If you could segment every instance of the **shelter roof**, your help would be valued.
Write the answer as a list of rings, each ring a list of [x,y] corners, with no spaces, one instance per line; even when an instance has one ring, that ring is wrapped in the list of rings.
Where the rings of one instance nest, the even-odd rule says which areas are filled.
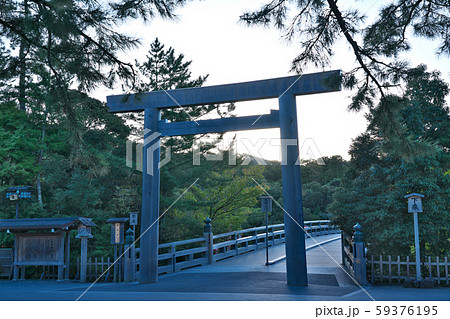
[[[30,230],[34,230],[65,229],[77,227],[80,224],[90,227],[97,225],[89,218],[79,217],[62,217],[60,218],[41,218],[19,219],[0,219],[0,230],[19,230],[23,231]]]

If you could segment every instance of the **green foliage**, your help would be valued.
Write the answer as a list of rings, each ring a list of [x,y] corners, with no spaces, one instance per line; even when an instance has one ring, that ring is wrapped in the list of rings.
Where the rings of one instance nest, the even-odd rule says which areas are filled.
[[[226,170],[220,173],[214,172],[204,180],[200,180],[199,183],[193,186],[186,195],[186,199],[193,208],[196,211],[211,219],[216,232],[220,233],[235,230],[241,228],[247,217],[251,212],[251,208],[257,204],[257,197],[263,194],[263,191],[252,179],[262,180],[262,169],[258,165],[245,168],[236,168]]]
[[[45,125],[45,140],[42,140],[42,115],[38,112],[28,114],[18,109],[15,103],[11,102],[1,104],[0,121],[0,162],[1,160],[0,173],[1,191],[8,187],[22,184],[31,186],[36,185],[36,177],[39,172],[42,190],[43,206],[38,205],[37,188],[32,187],[32,199],[20,201],[20,218],[27,218],[70,216],[91,217],[99,227],[94,230],[95,236],[92,242],[96,256],[102,257],[109,253],[109,228],[104,226],[104,222],[107,218],[127,215],[128,210],[122,210],[124,206],[114,206],[121,197],[120,190],[125,187],[139,189],[141,178],[125,165],[125,143],[130,130],[119,117],[107,112],[105,104],[90,98],[82,92],[70,91],[69,95],[77,112],[79,122],[84,123],[81,132],[85,141],[84,147],[77,150],[80,154],[76,162],[72,156],[71,146],[68,141],[70,134],[67,130],[67,120],[61,111],[52,107],[51,101],[47,101],[46,108],[48,114]],[[0,201],[0,218],[13,218],[16,205],[5,198],[2,191]],[[45,150],[40,164],[40,150]],[[8,244],[10,240],[5,238],[3,244]]]
[[[29,180],[34,178],[35,174],[39,171],[39,167],[35,165],[37,157],[37,153],[39,148],[39,140],[40,132],[34,127],[26,114],[18,110],[14,103],[2,103],[0,106],[0,141],[1,145],[0,150],[0,189],[10,185],[16,185],[27,184]]]
[[[26,59],[30,61],[39,57],[39,63],[43,65],[60,81],[77,80],[80,89],[89,89],[99,84],[111,86],[119,79],[134,81],[134,70],[131,64],[120,60],[118,56],[119,52],[135,47],[139,44],[138,40],[115,31],[115,26],[128,18],[136,18],[137,15],[131,13],[138,11],[141,17],[148,18],[158,15],[165,17],[173,17],[173,11],[183,1],[152,1],[146,0],[137,2],[127,0],[119,1],[113,4],[105,3],[103,4],[86,0],[70,1],[43,1],[28,0],[16,1],[8,0],[1,3],[0,32],[2,36],[10,38],[12,50],[24,40],[27,51]],[[11,61],[11,68],[18,62],[16,58]],[[58,85],[69,83],[58,83]]]
[[[332,197],[334,193],[339,187],[347,169],[347,162],[343,160],[341,156],[333,156],[331,157],[324,157],[322,158],[324,165],[319,165],[319,163],[315,161],[308,161],[303,165],[301,166],[302,182],[303,206],[304,220],[310,220],[327,219],[330,217],[326,207],[332,202]]]
[[[330,157],[322,157],[324,165],[320,165],[317,161],[306,161],[301,165],[302,185],[303,207],[304,220],[328,219],[330,217],[328,212],[327,207],[332,201],[333,194],[341,185],[341,180],[346,174],[348,163],[339,156],[334,156]],[[263,173],[265,181],[268,186],[270,195],[282,206],[283,204],[281,166],[279,162],[269,162],[264,168]],[[269,214],[269,223],[272,224],[284,223],[284,212],[279,206],[273,203],[273,212]],[[251,221],[259,220],[260,224],[265,223],[263,215],[256,212],[248,217],[247,224],[255,225]]]
[[[175,51],[171,46],[166,50],[164,49],[164,45],[156,38],[154,42],[150,44],[150,49],[147,56],[147,60],[143,64],[136,63],[139,69],[145,78],[141,84],[141,91],[169,90],[174,89],[181,88],[198,87],[202,86],[208,77],[208,75],[196,77],[194,80],[189,69],[192,61],[185,61],[185,58],[183,54],[175,55]]]
[[[170,211],[170,214],[165,215],[163,222],[160,225],[160,243],[170,242],[184,239],[199,238],[203,232],[203,226],[204,214],[198,213],[194,211],[190,210],[182,210],[175,208]]]
[[[173,10],[184,1],[148,0],[140,1],[120,0],[113,3],[100,3],[87,0],[68,1],[56,0],[47,1],[29,0],[16,1],[8,0],[0,2],[0,48],[1,66],[9,78],[0,77],[4,82],[0,86],[0,95],[19,104],[20,109],[40,114],[44,123],[47,115],[53,112],[47,108],[50,100],[53,108],[67,119],[67,129],[70,133],[68,140],[73,147],[70,149],[73,162],[86,162],[90,159],[99,160],[83,152],[87,145],[83,138],[83,123],[79,123],[70,88],[77,86],[79,91],[87,92],[101,85],[111,88],[121,82],[124,88],[135,88],[137,80],[137,73],[133,64],[120,58],[119,53],[139,46],[140,41],[123,33],[118,32],[116,26],[130,18],[140,17],[146,19],[159,15],[163,17],[173,18]],[[45,105],[38,112],[37,107]],[[5,49],[3,43],[9,44]],[[135,4],[140,8],[132,8]]]
[[[387,125],[380,125],[380,121],[385,121],[384,116],[379,116],[381,105],[372,111],[368,118],[371,122],[366,132],[355,139],[350,150],[352,158],[350,167],[340,189],[334,193],[333,203],[327,207],[332,212],[334,221],[347,233],[351,233],[353,225],[358,222],[363,226],[365,236],[370,252],[374,254],[409,254],[414,243],[412,215],[407,212],[407,205],[404,195],[414,192],[424,194],[423,205],[424,213],[419,215],[419,229],[422,249],[426,255],[444,256],[450,253],[449,236],[449,199],[450,180],[447,172],[449,167],[448,146],[449,109],[444,97],[448,94],[448,85],[439,78],[439,74],[435,72],[428,73],[423,65],[408,72],[408,84],[404,96],[400,98],[394,114],[399,117],[395,124],[397,133],[384,129]],[[406,145],[400,147],[400,142]]]

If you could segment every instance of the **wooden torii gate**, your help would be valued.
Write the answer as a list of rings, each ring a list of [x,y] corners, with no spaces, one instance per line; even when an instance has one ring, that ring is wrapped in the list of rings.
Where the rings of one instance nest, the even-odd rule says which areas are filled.
[[[342,74],[339,70],[240,83],[194,88],[190,88],[125,95],[107,96],[108,111],[115,113],[145,111],[143,158],[143,185],[142,204],[140,256],[140,283],[157,283],[158,275],[158,256],[160,176],[159,168],[160,152],[160,137],[272,128],[279,127],[283,157],[282,174],[284,210],[288,213],[284,215],[286,244],[287,284],[295,286],[304,286],[308,285],[305,246],[305,235],[299,225],[303,226],[302,196],[298,146],[286,141],[298,140],[297,114],[295,96],[340,91],[340,84],[332,85],[330,79],[338,77]],[[168,123],[161,120],[160,109],[264,99],[279,98],[279,111],[273,111],[269,114],[263,115]]]

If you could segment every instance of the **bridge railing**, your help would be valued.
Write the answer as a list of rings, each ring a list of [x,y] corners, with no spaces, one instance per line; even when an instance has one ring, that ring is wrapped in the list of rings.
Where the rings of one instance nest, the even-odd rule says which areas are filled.
[[[354,251],[353,253],[354,247],[353,239],[352,237],[347,235],[342,232],[341,235],[341,241],[342,263],[347,269],[350,273],[351,276],[354,277]]]
[[[266,247],[266,245],[272,246],[284,243],[285,241],[285,235],[284,224],[277,224],[268,226],[268,239],[266,244],[266,228],[265,226],[241,230],[213,236],[213,257],[214,261],[221,260],[233,256],[242,254],[250,251],[254,251]],[[337,227],[333,225],[332,226],[328,220],[321,220],[317,221],[308,221],[304,222],[305,236],[310,237],[335,233],[339,231]]]
[[[203,238],[195,238],[197,239],[192,239],[167,243],[159,245],[159,252],[158,259],[159,265],[158,270],[159,274],[176,272],[184,269],[196,266],[207,264],[206,253],[208,248],[205,244],[207,239]]]
[[[383,255],[373,256],[375,255],[366,256],[365,244],[362,238],[362,228],[358,223],[353,227],[354,231],[353,236],[348,236],[341,232],[342,254],[342,264],[347,268],[348,272],[359,284],[364,285],[368,284],[368,279],[372,284],[379,283],[393,283],[409,285],[421,285],[417,282],[414,282],[416,278],[416,264],[414,256],[399,256]],[[423,269],[422,278],[429,281],[425,284],[430,284],[430,281],[438,285],[449,285],[450,282],[448,256],[435,257],[425,256],[422,265]]]
[[[208,262],[208,254],[211,250],[212,261],[217,261],[234,256],[264,248],[268,245],[272,246],[285,243],[285,235],[284,224],[277,224],[268,226],[268,239],[266,244],[266,226],[245,229],[221,234],[213,235],[212,245],[210,245],[206,237],[172,242],[159,245],[158,272],[160,274],[176,272],[188,268],[201,265],[206,265]],[[337,226],[333,225],[327,220],[320,220],[316,221],[304,221],[305,237],[311,237],[336,233],[340,232]],[[136,248],[136,262],[137,270],[139,270],[139,262],[140,248]]]

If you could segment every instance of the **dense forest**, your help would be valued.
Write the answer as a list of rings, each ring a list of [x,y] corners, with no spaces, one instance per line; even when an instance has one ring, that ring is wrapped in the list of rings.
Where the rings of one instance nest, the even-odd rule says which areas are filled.
[[[118,115],[108,113],[106,104],[92,97],[88,91],[99,85],[111,87],[118,81],[133,92],[203,86],[209,75],[194,77],[190,71],[191,61],[156,39],[150,46],[146,60],[128,64],[117,59],[117,51],[135,48],[140,42],[113,31],[109,25],[127,18],[149,18],[156,14],[169,18],[174,6],[153,6],[154,1],[143,1],[148,5],[141,8],[131,7],[132,1],[123,1],[109,11],[87,6],[76,10],[59,11],[54,9],[55,1],[42,2],[23,0],[20,11],[6,10],[0,20],[0,218],[15,218],[15,203],[4,196],[9,186],[26,185],[31,187],[32,199],[20,201],[20,218],[71,216],[90,217],[98,226],[90,243],[90,257],[110,256],[112,249],[109,243],[110,230],[105,220],[112,217],[128,217],[128,212],[141,210],[141,190],[142,174],[135,166],[139,159],[134,158],[132,167],[126,163],[126,141],[140,142],[142,128],[142,114]],[[370,253],[410,254],[413,246],[413,228],[411,215],[407,213],[405,195],[412,192],[424,193],[424,213],[420,215],[421,242],[425,255],[448,256],[450,249],[450,218],[449,214],[450,170],[449,164],[450,132],[449,108],[446,101],[450,89],[437,71],[429,71],[425,65],[400,69],[395,75],[403,82],[402,94],[390,94],[385,86],[379,87],[382,97],[377,104],[373,87],[360,85],[350,107],[359,111],[365,104],[369,106],[366,116],[368,124],[367,131],[355,138],[350,147],[348,162],[339,156],[323,157],[324,166],[310,160],[301,165],[304,220],[330,219],[348,234],[357,221],[363,226],[365,239]],[[207,137],[210,142],[201,152],[214,152],[221,134],[208,136],[189,136],[164,140],[165,148],[171,147],[172,160],[161,169],[161,200],[160,243],[202,236],[204,218],[211,218],[214,232],[219,233],[262,225],[265,219],[260,210],[258,198],[263,192],[252,180],[257,180],[282,205],[282,184],[280,162],[270,162],[266,165],[230,165],[225,161],[208,161],[202,158],[201,165],[192,165],[192,144],[195,139]],[[172,121],[179,121],[206,116],[234,116],[234,104],[200,106],[163,111],[162,118]],[[389,83],[391,74],[373,61],[371,67],[379,78]],[[283,223],[283,211],[274,204],[269,223]],[[12,247],[12,234],[0,233],[0,247]],[[349,89],[359,83],[352,73],[343,77],[344,85]],[[373,52],[379,49],[380,43],[369,37],[366,44]],[[182,199],[171,205],[197,178],[197,182]],[[248,15],[247,22],[258,21],[258,16]],[[91,38],[85,29],[94,30],[97,38]],[[239,154],[237,164],[242,163],[245,154]],[[75,255],[79,246],[74,244]]]

